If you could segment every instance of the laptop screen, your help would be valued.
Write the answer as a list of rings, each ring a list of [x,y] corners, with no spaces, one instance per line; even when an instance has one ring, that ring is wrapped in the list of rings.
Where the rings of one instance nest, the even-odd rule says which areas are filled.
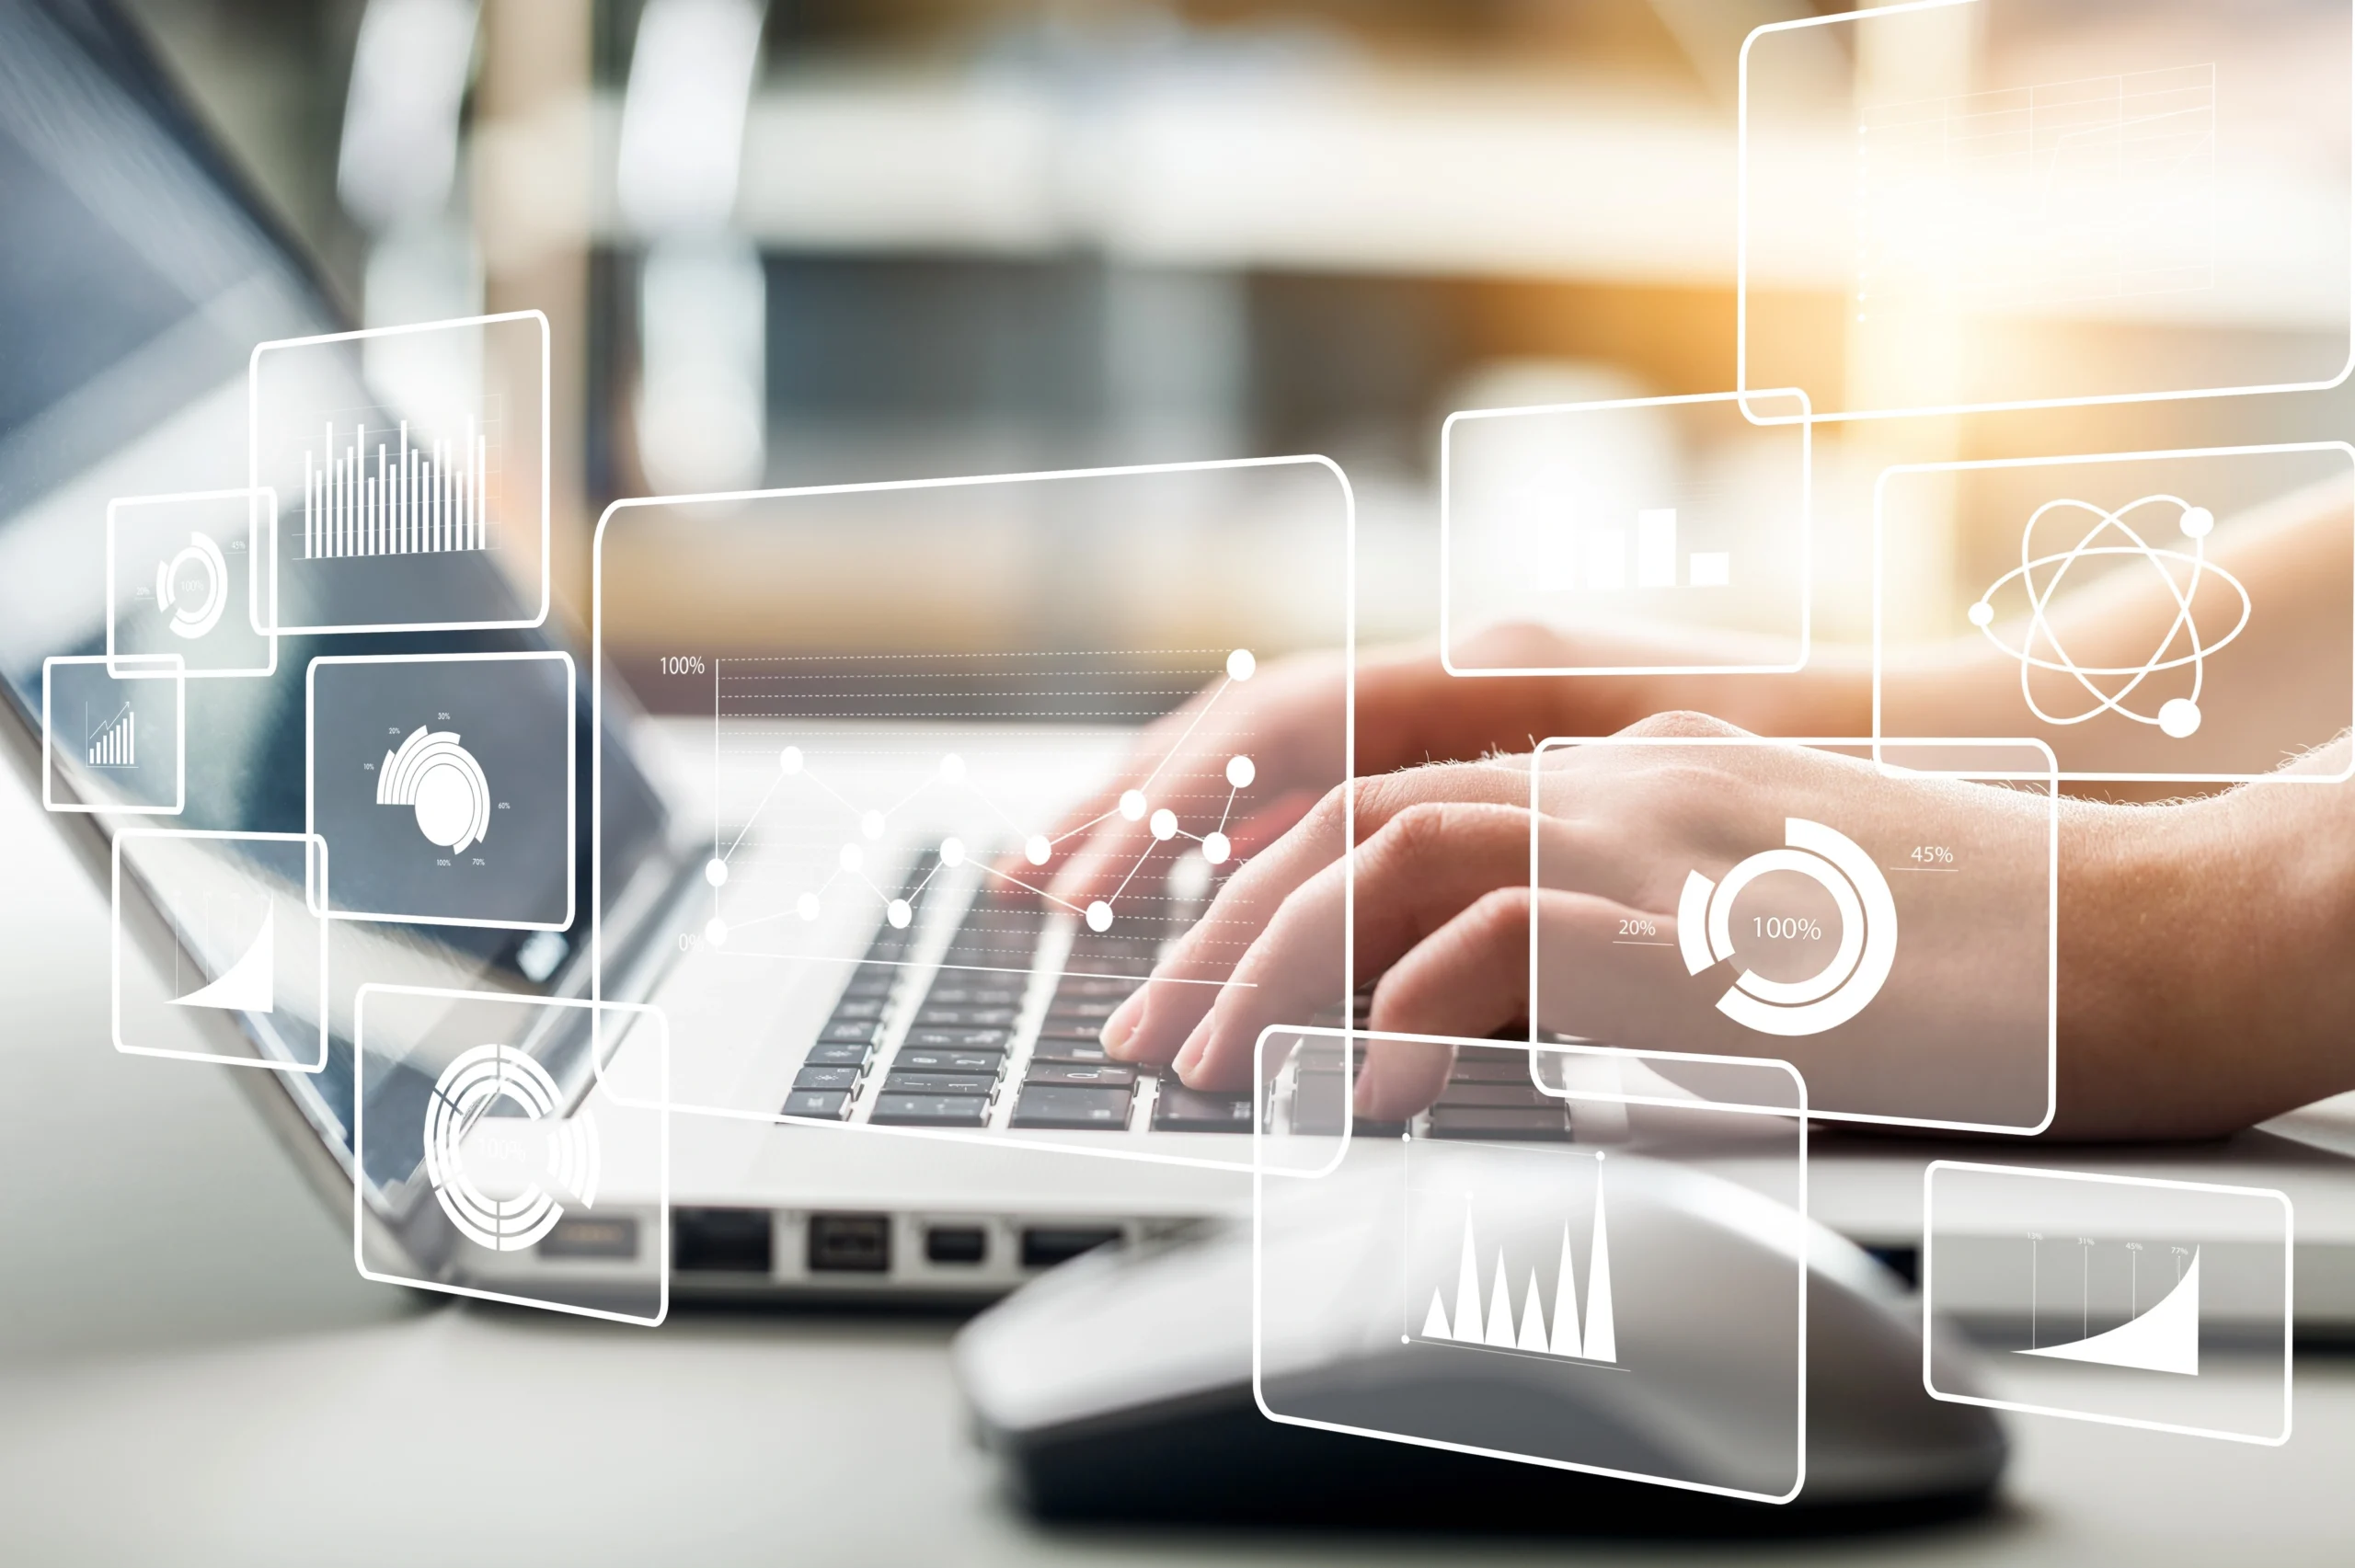
[[[109,501],[238,487],[247,483],[247,363],[257,343],[346,326],[302,259],[248,198],[133,35],[109,8],[84,0],[0,0],[0,687],[23,736],[41,733],[44,660],[107,655]],[[317,656],[530,650],[554,646],[542,631],[281,636],[273,675],[185,681],[183,803],[178,813],[150,818],[94,818],[110,834],[129,825],[254,833],[305,830],[305,672]],[[350,994],[366,979],[516,991],[579,991],[589,913],[583,902],[567,932],[338,922],[326,1070],[277,1074],[329,1142],[349,1149]],[[605,750],[606,889],[620,890],[659,851],[663,814],[656,797],[618,745]],[[577,886],[586,890],[591,732],[584,670],[577,720]],[[290,1059],[286,1007],[245,1021],[258,1054]],[[486,594],[517,598],[485,555],[474,555]]]

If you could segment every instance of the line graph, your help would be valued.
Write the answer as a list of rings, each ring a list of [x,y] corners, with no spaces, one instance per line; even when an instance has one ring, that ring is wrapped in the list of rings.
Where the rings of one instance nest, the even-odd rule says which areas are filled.
[[[2142,1242],[2123,1242],[2128,1266],[2127,1318],[2122,1323],[2097,1332],[2092,1327],[2093,1280],[2096,1254],[2102,1245],[2091,1237],[2074,1238],[2079,1254],[2076,1338],[2048,1345],[2039,1344],[2041,1256],[2046,1237],[2032,1231],[2028,1238],[2030,1245],[2030,1345],[2016,1352],[2019,1355],[2190,1376],[2199,1375],[2200,1278],[2199,1248],[2170,1246],[2173,1275],[2149,1307],[2143,1306]],[[2115,1275],[2113,1258],[2105,1273]]]
[[[88,763],[93,767],[131,768],[137,766],[135,722],[136,715],[126,700],[95,725],[90,722],[86,706],[85,715],[86,753]]]
[[[960,872],[1031,893],[1101,934],[1128,927],[1127,905],[1160,884],[1138,882],[1155,856],[1189,845],[1203,876],[1243,860],[1230,832],[1259,777],[1247,751],[1227,753],[1206,780],[1192,761],[1172,767],[1207,720],[1233,718],[1238,692],[1258,672],[1254,653],[1236,647],[1210,670],[1170,669],[1159,659],[1200,658],[1203,649],[1098,656],[1130,662],[1116,670],[1087,668],[1089,655],[892,656],[891,659],[795,656],[718,657],[712,660],[714,836],[705,872],[712,900],[702,940],[721,948],[752,929],[784,922],[815,923],[846,899],[878,910],[890,927],[904,930],[918,919],[927,898]],[[1086,820],[1062,825],[1068,790],[1042,807],[1036,789],[1015,788],[992,773],[991,758],[914,738],[904,747],[871,721],[903,720],[922,733],[936,720],[1124,721],[1158,716],[1169,700],[1200,691],[1189,720],[1138,783]],[[1051,892],[1045,869],[1060,850],[1116,819],[1143,828],[1143,845],[1109,893],[1081,905]],[[895,875],[877,857],[898,851],[944,820],[959,825],[927,841],[934,860],[915,884],[895,893],[876,878]],[[739,871],[746,857],[765,851],[762,889],[748,898]],[[758,794],[732,811],[726,802],[755,773]],[[1008,740],[1036,739],[1028,728]]]

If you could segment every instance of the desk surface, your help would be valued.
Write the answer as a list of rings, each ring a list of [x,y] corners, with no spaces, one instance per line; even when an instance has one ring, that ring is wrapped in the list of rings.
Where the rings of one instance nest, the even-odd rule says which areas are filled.
[[[355,1277],[345,1235],[295,1176],[221,1069],[119,1056],[107,1046],[106,912],[13,780],[0,777],[0,856],[12,884],[0,920],[0,1560],[48,1562],[341,1563],[950,1562],[1631,1560],[1664,1563],[1753,1560],[2041,1563],[2346,1562],[2355,1551],[2347,1465],[2355,1455],[2355,1359],[2305,1358],[2299,1369],[2297,1434],[2285,1448],[2257,1448],[2052,1420],[2014,1419],[2017,1452],[2004,1509],[1980,1521],[1896,1536],[1753,1547],[1039,1529],[1000,1503],[989,1464],[967,1445],[946,1360],[953,1323],[940,1319],[686,1313],[652,1332],[510,1310],[416,1307],[405,1294]]]

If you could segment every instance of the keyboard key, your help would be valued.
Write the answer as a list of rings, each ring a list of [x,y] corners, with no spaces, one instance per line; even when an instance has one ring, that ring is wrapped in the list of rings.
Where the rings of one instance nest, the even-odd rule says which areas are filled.
[[[1438,1103],[1442,1107],[1536,1108],[1562,1104],[1559,1100],[1551,1100],[1534,1085],[1525,1082],[1520,1083],[1450,1083]]]
[[[1451,1070],[1450,1082],[1457,1083],[1474,1082],[1530,1084],[1534,1082],[1527,1055],[1520,1055],[1509,1060],[1490,1058],[1459,1059]]]
[[[995,1050],[946,1049],[903,1046],[892,1060],[892,1070],[947,1071],[994,1076],[1001,1070],[1005,1060],[1004,1052]]]
[[[1138,989],[1140,981],[1123,978],[1068,976],[1060,980],[1056,992],[1056,1001],[1060,1003],[1067,1000],[1110,999],[1117,1002]]]
[[[976,1127],[985,1125],[988,1101],[985,1097],[895,1093],[879,1095],[870,1121],[877,1124]]]
[[[1040,1032],[1040,1039],[1090,1043],[1100,1041],[1101,1022],[1061,1020],[1051,1017],[1042,1025]]]
[[[851,1094],[844,1091],[810,1091],[798,1090],[788,1095],[782,1108],[783,1115],[817,1119],[841,1120],[847,1114]]]
[[[810,1047],[804,1061],[810,1066],[863,1067],[873,1055],[872,1045],[821,1043]]]
[[[1433,1138],[1515,1139],[1537,1141],[1567,1141],[1571,1134],[1563,1109],[1557,1104],[1536,1109],[1436,1106],[1430,1114],[1430,1132]]]
[[[914,1021],[916,1026],[942,1028],[983,1028],[1003,1029],[1010,1026],[1016,1019],[1017,1010],[1010,1007],[936,1007],[927,1004],[919,1011]]]
[[[1152,1116],[1155,1130],[1185,1131],[1245,1132],[1251,1131],[1252,1096],[1195,1091],[1170,1082],[1163,1082]]]
[[[968,1074],[925,1071],[893,1070],[887,1075],[883,1086],[886,1093],[914,1094],[987,1095],[994,1086],[995,1080],[993,1074]]]
[[[854,972],[843,993],[844,1000],[880,998],[886,996],[895,989],[903,971],[894,966],[863,966]]]
[[[871,1045],[879,1039],[882,1030],[881,1023],[874,1021],[852,1021],[828,1024],[820,1034],[821,1043]]]
[[[925,1006],[1017,1006],[1024,993],[1024,986],[1019,983],[1005,985],[982,984],[978,985],[960,982],[954,984],[936,984],[925,996]]]
[[[1085,1065],[1041,1061],[1034,1058],[1024,1077],[1025,1084],[1037,1084],[1131,1088],[1136,1081],[1135,1069],[1124,1064]]]
[[[861,1074],[860,1068],[852,1066],[816,1065],[803,1067],[797,1075],[793,1087],[797,1091],[817,1091],[849,1090],[855,1088]]]
[[[903,1043],[908,1046],[936,1049],[1003,1050],[1010,1036],[1010,1031],[1000,1029],[948,1029],[925,1027],[911,1029]]]
[[[1049,1016],[1059,1021],[1076,1023],[1092,1023],[1099,1026],[1121,1002],[1116,1000],[1083,999],[1070,1000],[1058,996],[1051,1005]]]
[[[879,1018],[886,1005],[885,1000],[880,997],[845,999],[837,1003],[831,1016],[830,1022],[870,1021]]]
[[[1016,1127],[1126,1129],[1132,1094],[1129,1088],[1092,1088],[1030,1085],[1020,1091],[1010,1124]]]
[[[1042,1038],[1034,1046],[1031,1059],[1035,1062],[1049,1062],[1079,1065],[1098,1065],[1109,1062],[1110,1059],[1098,1040],[1056,1040]]]

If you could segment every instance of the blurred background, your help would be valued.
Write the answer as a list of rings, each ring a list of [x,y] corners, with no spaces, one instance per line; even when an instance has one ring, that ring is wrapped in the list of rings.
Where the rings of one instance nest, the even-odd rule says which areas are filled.
[[[583,621],[590,529],[606,500],[642,494],[1306,452],[1345,464],[1360,501],[1367,636],[1429,635],[1441,420],[1454,408],[1733,387],[1737,55],[1752,26],[1846,7],[1796,0],[137,0],[136,7],[193,96],[370,325],[538,306],[555,326],[558,606]],[[1817,440],[1817,633],[1855,641],[1868,634],[1870,482],[1890,461],[2337,438],[2350,423],[2347,392],[1827,428]],[[1892,566],[1896,615],[1965,603],[2017,539],[1927,529]],[[2344,301],[2254,324],[2175,309],[2152,325],[2226,365],[2345,334]],[[1813,385],[1850,376],[1841,270],[1768,280]],[[2033,13],[2057,40],[2096,29],[2164,30],[2179,0],[2054,0]],[[2330,0],[2249,0],[2234,7],[2276,60],[2334,15]],[[2012,35],[2001,46],[2034,57],[2049,40]],[[653,647],[675,628],[635,627],[627,640]]]

